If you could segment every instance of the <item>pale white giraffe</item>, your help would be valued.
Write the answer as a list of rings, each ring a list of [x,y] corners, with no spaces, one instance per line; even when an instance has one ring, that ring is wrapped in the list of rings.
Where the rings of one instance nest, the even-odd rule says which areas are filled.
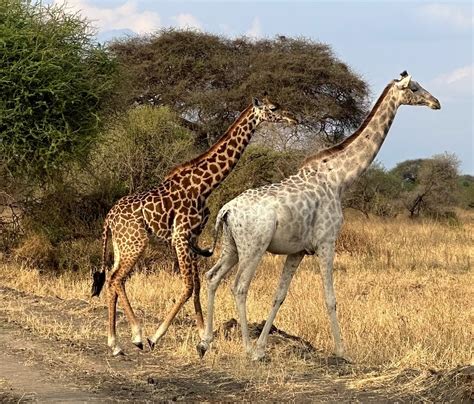
[[[232,288],[240,319],[244,349],[252,354],[246,315],[246,301],[248,289],[257,267],[266,251],[287,256],[270,313],[252,356],[255,361],[264,357],[268,334],[280,306],[285,298],[292,278],[304,256],[316,254],[319,259],[326,304],[337,356],[344,356],[344,347],[336,314],[336,301],[333,284],[333,264],[336,239],[343,221],[341,205],[341,195],[348,185],[364,172],[376,156],[389,130],[400,105],[424,105],[434,109],[440,109],[440,102],[403,71],[400,79],[391,81],[385,88],[369,114],[358,130],[338,145],[309,157],[296,174],[278,183],[247,191],[223,206],[217,217],[215,246],[218,233],[222,226],[223,235],[222,250],[219,260],[206,275],[208,282],[208,309],[204,335],[197,348],[202,357],[208,349],[213,337],[213,324],[214,302],[216,290],[224,276],[239,262],[239,268]],[[213,250],[202,250],[196,245],[190,244],[196,253],[209,256]]]

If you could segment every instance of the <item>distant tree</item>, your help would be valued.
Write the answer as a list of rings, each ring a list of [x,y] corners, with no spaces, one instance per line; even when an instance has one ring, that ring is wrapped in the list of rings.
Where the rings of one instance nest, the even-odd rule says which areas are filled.
[[[442,216],[452,207],[458,202],[459,195],[458,180],[458,175],[459,159],[453,154],[446,153],[441,155],[436,155],[429,159],[425,159],[420,163],[415,177],[412,182],[407,188],[403,196],[404,204],[411,217],[419,216],[422,212],[433,216]]]
[[[381,164],[374,162],[367,170],[364,174],[355,181],[344,195],[343,206],[355,209],[361,211],[368,217],[369,213],[381,216],[394,216],[400,211],[399,200],[401,189],[401,182],[393,173],[387,172]]]
[[[283,37],[254,41],[244,38],[230,39],[206,33],[190,31],[163,30],[154,35],[124,39],[110,44],[109,48],[116,56],[121,66],[123,76],[121,94],[116,101],[126,105],[134,102],[168,106],[179,113],[185,125],[197,134],[197,144],[208,146],[219,136],[249,102],[252,96],[258,96],[267,91],[273,100],[280,102],[286,108],[299,114],[304,120],[300,136],[325,135],[329,141],[340,140],[346,132],[359,124],[367,111],[367,84],[345,64],[336,58],[328,45],[302,38],[294,39]]]
[[[78,16],[66,13],[63,6],[45,6],[40,2],[33,2],[26,0],[3,0],[0,4],[0,38],[1,42],[0,63],[0,161],[1,175],[32,177],[43,177],[55,171],[69,161],[82,159],[92,147],[98,132],[100,110],[113,85],[115,66],[107,51],[94,42],[92,33],[87,22]]]
[[[412,160],[406,160],[397,164],[390,172],[401,180],[404,184],[405,189],[410,187],[410,185],[414,186],[415,183],[418,176],[418,173],[421,166],[425,159],[414,159]]]
[[[470,175],[461,175],[458,180],[460,192],[460,199],[461,207],[466,208],[474,208],[474,176]]]

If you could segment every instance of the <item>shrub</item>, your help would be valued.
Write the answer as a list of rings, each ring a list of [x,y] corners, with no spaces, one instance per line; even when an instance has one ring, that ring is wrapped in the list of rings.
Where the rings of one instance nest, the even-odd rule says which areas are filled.
[[[2,95],[0,103],[0,149],[1,163],[7,166],[9,172],[16,176],[43,178],[55,172],[69,161],[83,159],[94,144],[100,123],[99,113],[114,84],[115,64],[106,51],[93,41],[93,36],[87,22],[76,15],[67,14],[63,6],[45,6],[41,3],[24,0],[3,0],[0,6],[0,34],[2,50],[0,54],[0,91]]]
[[[27,266],[40,269],[53,268],[57,268],[57,263],[54,249],[47,236],[41,233],[30,233],[24,238],[20,244],[14,251],[14,258],[21,263]]]
[[[103,189],[103,183],[110,184],[126,193],[130,193],[151,188],[158,185],[173,166],[192,157],[197,151],[193,150],[193,137],[190,131],[180,126],[178,117],[166,107],[141,106],[130,109],[116,119],[103,134],[101,142],[93,153],[90,170],[96,183],[93,187],[97,189]]]

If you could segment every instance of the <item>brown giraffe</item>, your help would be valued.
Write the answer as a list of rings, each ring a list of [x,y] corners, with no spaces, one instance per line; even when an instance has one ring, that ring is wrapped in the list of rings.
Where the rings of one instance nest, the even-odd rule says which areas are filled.
[[[184,282],[181,294],[152,338],[148,340],[151,349],[165,333],[179,310],[194,292],[194,305],[197,325],[201,334],[203,329],[203,319],[200,301],[200,281],[195,254],[188,247],[189,240],[195,240],[203,230],[209,215],[209,210],[206,206],[206,201],[210,194],[224,179],[234,167],[250,140],[257,126],[263,121],[296,123],[295,119],[287,112],[282,110],[275,104],[264,98],[263,102],[256,99],[245,109],[227,131],[208,151],[189,161],[174,168],[159,186],[151,190],[123,197],[112,208],[106,216],[103,231],[103,262],[101,271],[94,273],[94,281],[92,287],[92,296],[98,296],[105,282],[106,274],[105,260],[108,235],[110,229],[114,253],[114,264],[107,282],[109,323],[108,334],[108,344],[114,356],[123,353],[116,339],[116,305],[119,297],[132,330],[132,341],[138,348],[143,349],[142,328],[132,309],[125,291],[125,282],[152,235],[171,242],[176,251],[180,272]]]

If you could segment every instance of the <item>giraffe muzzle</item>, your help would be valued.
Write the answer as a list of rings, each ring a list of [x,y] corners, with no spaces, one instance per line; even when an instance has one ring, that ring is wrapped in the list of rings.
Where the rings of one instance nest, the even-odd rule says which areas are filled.
[[[441,109],[441,105],[438,99],[434,98],[428,102],[430,103],[428,104],[431,109],[437,110]]]

